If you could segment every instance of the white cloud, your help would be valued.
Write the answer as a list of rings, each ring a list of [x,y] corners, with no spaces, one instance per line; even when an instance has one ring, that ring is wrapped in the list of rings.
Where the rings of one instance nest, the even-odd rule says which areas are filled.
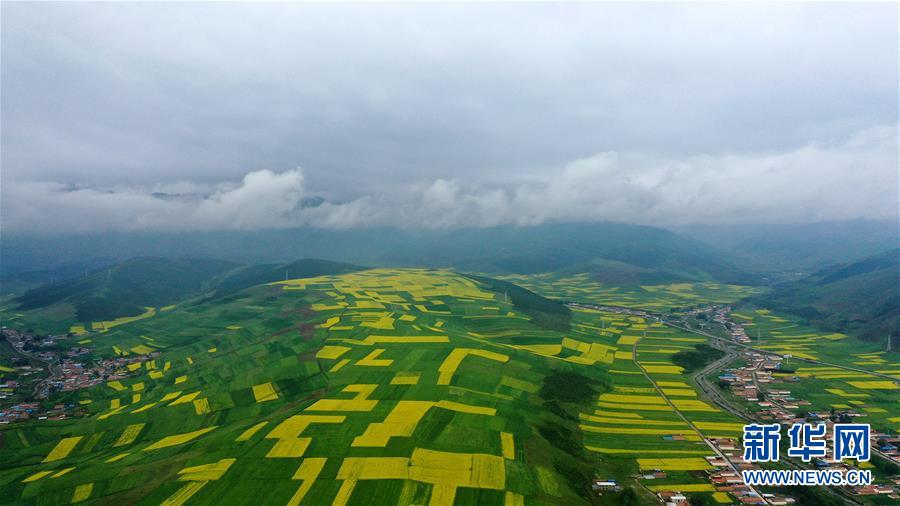
[[[786,223],[863,218],[898,219],[898,154],[897,125],[869,128],[838,142],[809,144],[782,152],[766,154],[699,155],[672,159],[640,153],[604,152],[567,163],[555,176],[513,183],[491,183],[475,179],[438,179],[399,186],[344,202],[328,202],[316,207],[302,206],[304,198],[313,196],[305,187],[301,168],[279,172],[264,170],[250,172],[239,183],[227,182],[212,187],[186,182],[142,188],[73,188],[53,182],[9,181],[3,185],[3,230],[64,233],[109,230],[195,230],[280,228],[306,226],[340,228],[373,226],[438,227],[490,226],[504,224],[527,225],[564,221],[618,221],[656,225],[674,225],[692,223]],[[170,195],[153,194],[164,190]]]

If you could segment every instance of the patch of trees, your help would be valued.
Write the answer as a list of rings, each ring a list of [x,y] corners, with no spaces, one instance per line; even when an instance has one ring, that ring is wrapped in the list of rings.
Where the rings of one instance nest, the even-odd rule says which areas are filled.
[[[894,463],[882,458],[873,456],[870,462],[880,471],[887,476],[894,476],[900,473],[900,466]],[[883,442],[879,440],[879,444],[883,444]]]
[[[685,373],[689,373],[701,369],[705,366],[724,356],[725,353],[706,344],[700,344],[695,349],[682,351],[672,355],[672,362],[683,368]]]
[[[537,428],[538,433],[554,448],[560,451],[553,459],[553,466],[567,481],[571,489],[586,499],[597,499],[591,490],[592,469],[586,462],[581,434],[577,429],[579,406],[590,402],[600,393],[609,389],[608,383],[592,379],[576,372],[569,371],[553,370],[543,381],[539,394],[544,401],[544,409],[559,419],[545,419]]]
[[[560,303],[546,298],[512,283],[482,276],[466,275],[468,277],[480,283],[490,290],[507,295],[514,307],[529,316],[532,323],[543,329],[565,332],[570,330],[571,312],[568,307]]]
[[[608,385],[592,379],[576,372],[568,371],[553,370],[553,372],[544,378],[539,394],[544,401],[556,401],[576,403],[582,403],[590,401],[598,394],[598,390],[607,391]]]
[[[611,496],[613,499],[613,504],[617,504],[623,506],[635,506],[640,504],[640,499],[633,487],[627,486],[622,491]]]
[[[590,468],[579,461],[558,459],[553,462],[554,469],[567,480],[571,488],[584,498],[591,498],[592,496],[590,487],[592,476]]]
[[[120,299],[108,297],[92,297],[76,303],[76,316],[79,321],[85,323],[110,320],[121,317],[128,317],[140,315],[145,312],[145,309],[133,303],[125,301]]]
[[[554,425],[544,425],[538,428],[539,433],[554,447],[565,452],[570,455],[578,455],[582,450],[580,438],[574,432],[563,425],[552,424]]]

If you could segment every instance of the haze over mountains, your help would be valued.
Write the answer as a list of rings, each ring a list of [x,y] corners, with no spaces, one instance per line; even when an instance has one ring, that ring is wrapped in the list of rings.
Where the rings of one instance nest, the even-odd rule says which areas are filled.
[[[73,306],[76,319],[86,322],[138,315],[147,307],[159,307],[199,297],[200,302],[218,300],[255,285],[291,278],[346,273],[370,267],[392,266],[450,268],[464,272],[495,274],[586,273],[594,280],[608,286],[633,286],[702,282],[771,286],[774,290],[750,300],[755,305],[794,314],[823,329],[850,333],[870,339],[882,339],[887,332],[899,333],[898,316],[900,305],[900,250],[884,250],[897,243],[896,228],[886,221],[785,227],[745,227],[745,231],[692,228],[677,233],[652,227],[604,223],[479,228],[446,230],[358,229],[341,231],[314,229],[190,234],[123,234],[64,240],[19,237],[3,243],[5,290],[19,292],[16,302],[20,310]],[[879,252],[863,260],[854,255]],[[307,258],[286,262],[287,258]]]
[[[853,262],[832,265],[798,281],[777,286],[772,292],[754,298],[753,302],[763,307],[800,316],[821,329],[858,335],[865,339],[881,341],[891,334],[896,338],[900,337],[900,249],[895,249]]]
[[[370,228],[335,230],[309,228],[277,230],[170,233],[114,233],[53,237],[6,233],[0,246],[2,279],[35,282],[58,280],[135,257],[211,258],[241,263],[282,263],[309,257],[367,265],[413,265],[433,267],[453,267],[468,271],[533,273],[559,270],[594,271],[614,277],[609,281],[640,280],[640,273],[649,270],[665,272],[673,279],[716,279],[720,281],[756,282],[744,278],[746,272],[769,273],[795,270],[810,272],[834,263],[851,261],[896,247],[900,239],[896,222],[862,221],[850,223],[824,223],[816,225],[776,226],[689,227],[672,232],[660,228],[608,223],[552,224],[529,227],[506,226],[483,228],[443,229]]]

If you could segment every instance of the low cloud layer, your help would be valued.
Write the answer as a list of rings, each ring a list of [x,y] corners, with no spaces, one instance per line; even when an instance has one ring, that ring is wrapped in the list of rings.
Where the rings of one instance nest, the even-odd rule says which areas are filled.
[[[638,2],[508,3],[172,2],[6,2],[0,20],[2,231],[189,230],[308,226],[343,227],[382,225],[445,227],[597,220],[661,224],[758,221],[799,222],[858,217],[896,217],[898,92],[898,4],[888,2],[652,3]]]
[[[433,179],[395,186],[342,202],[330,201],[307,189],[302,168],[280,171],[263,170],[250,172],[241,181],[209,184],[186,181],[148,187],[73,187],[58,183],[11,181],[4,185],[3,217],[5,231],[67,233],[106,230],[143,230],[168,231],[279,228],[306,226],[333,228],[376,226],[426,227],[460,227],[536,224],[565,221],[619,221],[657,225],[696,223],[789,223],[863,218],[895,220],[898,215],[898,128],[894,125],[867,129],[832,144],[810,144],[768,155],[697,155],[671,159],[634,152],[604,152],[563,165],[554,176],[509,182],[474,179]]]

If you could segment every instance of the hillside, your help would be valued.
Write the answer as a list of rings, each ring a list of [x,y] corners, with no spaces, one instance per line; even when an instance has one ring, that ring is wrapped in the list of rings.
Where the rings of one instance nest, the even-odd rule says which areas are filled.
[[[729,225],[694,225],[674,228],[679,234],[699,240],[728,254],[733,263],[747,269],[796,277],[795,272],[809,274],[832,265],[849,262],[893,248],[900,244],[900,226],[897,221],[865,220],[845,221],[790,225],[757,225],[751,224]]]
[[[282,263],[301,257],[325,259],[362,265],[441,267],[494,274],[547,272],[570,268],[578,272],[606,262],[604,275],[617,276],[620,269],[626,271],[626,276],[640,281],[641,276],[654,277],[659,271],[671,282],[689,280],[715,280],[725,282],[754,282],[754,278],[731,264],[727,257],[708,245],[659,228],[611,223],[594,223],[452,229],[412,229],[384,228],[333,230],[306,228],[282,230],[181,233],[177,234],[125,233],[59,238],[6,235],[0,247],[4,259],[2,277],[9,279],[40,271],[49,272],[54,268],[76,265],[89,259],[114,257],[122,260],[137,256],[216,258],[243,264]]]
[[[854,262],[830,266],[796,282],[788,283],[777,287],[772,292],[749,299],[752,303],[768,309],[794,314],[825,330],[854,334],[868,340],[884,340],[890,332],[897,338],[900,334],[900,249],[895,249]]]
[[[54,314],[50,320],[65,322],[68,318],[86,325],[95,322],[109,322],[147,314],[148,308],[166,307],[206,294],[211,299],[221,298],[249,287],[286,278],[301,278],[350,272],[361,269],[357,266],[315,259],[305,259],[285,264],[269,264],[245,266],[226,261],[210,259],[179,259],[140,257],[61,282],[44,285],[26,292],[15,299],[15,310],[33,314],[35,320]],[[37,328],[45,327],[48,322],[42,321]]]
[[[575,423],[542,412],[538,391],[545,376],[553,376],[548,360],[512,347],[503,332],[558,342],[565,336],[533,326],[514,307],[469,279],[444,272],[384,270],[328,278],[298,279],[249,289],[239,301],[219,300],[125,325],[93,337],[98,354],[126,359],[151,350],[162,354],[154,360],[141,362],[129,377],[68,395],[68,401],[86,406],[91,418],[0,429],[0,494],[24,504],[55,503],[82,493],[103,504],[156,504],[190,499],[194,503],[243,504],[257,496],[273,503],[335,504],[451,503],[454,497],[464,503],[502,504],[508,494],[562,504],[583,504],[589,477]],[[570,374],[585,392],[556,402],[567,405],[591,399],[607,380],[602,370],[583,367],[582,374]],[[567,429],[569,436],[551,441],[532,432],[550,424]],[[63,466],[76,468],[61,479],[42,479],[43,471]],[[468,336],[469,332],[497,336],[495,345]],[[557,391],[551,386],[544,395],[555,398]]]
[[[140,257],[119,264],[67,280],[42,286],[28,291],[16,299],[18,310],[25,311],[48,307],[57,304],[68,303],[74,305],[76,320],[83,322],[110,320],[125,316],[135,316],[144,312],[146,307],[166,306],[198,293],[215,277],[237,267],[234,263],[218,260],[196,259],[167,259],[147,257]]]
[[[318,259],[302,259],[288,264],[264,264],[248,266],[237,269],[215,283],[211,294],[207,300],[219,299],[236,293],[253,286],[288,279],[308,278],[318,276],[343,274],[357,271],[363,268],[349,264]]]
[[[58,504],[89,499],[94,504],[246,504],[263,498],[271,504],[624,504],[656,504],[656,498],[632,478],[642,469],[665,469],[669,477],[652,485],[692,490],[699,500],[711,501],[715,490],[704,472],[712,455],[701,437],[737,437],[740,421],[697,398],[668,352],[673,343],[686,350],[705,340],[637,317],[592,311],[569,311],[535,294],[495,280],[477,280],[450,272],[418,269],[379,269],[341,275],[281,281],[244,290],[240,299],[225,298],[182,307],[92,334],[78,342],[91,347],[93,357],[120,361],[115,377],[91,388],[61,393],[53,401],[76,407],[85,417],[0,426],[0,495],[19,504]],[[589,488],[595,474],[622,482],[625,490],[598,498]],[[543,327],[529,310],[568,316],[570,326],[565,332]],[[667,408],[661,384],[681,414]],[[682,416],[707,431],[705,435],[687,425]]]

